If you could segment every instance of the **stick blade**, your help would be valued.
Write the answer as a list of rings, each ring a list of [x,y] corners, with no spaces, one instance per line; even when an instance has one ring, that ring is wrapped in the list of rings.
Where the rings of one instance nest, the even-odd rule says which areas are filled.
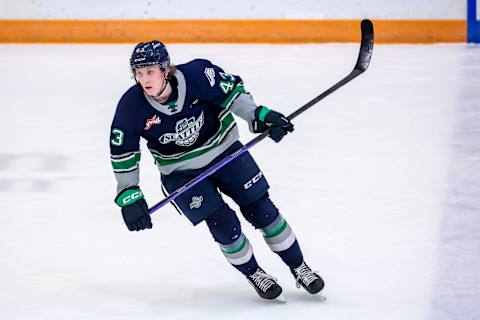
[[[370,20],[366,19],[361,21],[361,27],[362,35],[361,41],[361,45],[357,62],[355,66],[355,70],[359,71],[361,73],[365,71],[369,66],[373,51],[374,41],[374,31],[373,24]]]

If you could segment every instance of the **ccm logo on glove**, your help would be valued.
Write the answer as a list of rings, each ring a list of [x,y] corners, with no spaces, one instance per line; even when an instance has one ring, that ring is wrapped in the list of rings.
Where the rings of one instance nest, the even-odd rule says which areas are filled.
[[[141,191],[137,191],[125,197],[122,201],[124,205],[127,205],[132,202],[141,198],[143,198],[143,193]]]
[[[133,203],[143,198],[144,198],[144,196],[141,190],[137,187],[133,187],[124,190],[118,195],[115,201],[120,207],[123,207]]]

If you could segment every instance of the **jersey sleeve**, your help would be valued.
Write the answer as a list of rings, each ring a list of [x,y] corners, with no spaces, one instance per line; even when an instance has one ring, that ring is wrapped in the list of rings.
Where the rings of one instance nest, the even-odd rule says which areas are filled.
[[[117,113],[115,116],[111,126],[110,137],[110,146],[111,162],[117,183],[117,193],[128,187],[137,186],[139,183],[139,164],[141,156],[139,144],[140,138],[139,134],[134,131],[121,115],[119,115],[117,109]]]
[[[254,133],[253,128],[253,121],[255,118],[255,109],[259,106],[255,102],[252,95],[249,93],[241,93],[233,102],[231,106],[231,111],[238,116],[246,121],[247,121],[249,128],[250,132]]]
[[[241,93],[245,92],[243,81],[239,76],[227,73],[221,68],[213,64],[207,60],[198,59],[191,62],[189,68],[190,77],[189,82],[193,82],[193,86],[195,90],[195,94],[198,99],[218,105],[226,109],[229,109],[232,103]]]
[[[235,114],[248,122],[251,127],[251,122],[254,118],[254,110],[258,107],[250,93],[246,92],[242,78],[240,76],[231,74],[226,72],[220,67],[207,60],[197,60],[203,70],[201,70],[202,74],[197,79],[195,87],[201,99],[213,103],[231,111]]]

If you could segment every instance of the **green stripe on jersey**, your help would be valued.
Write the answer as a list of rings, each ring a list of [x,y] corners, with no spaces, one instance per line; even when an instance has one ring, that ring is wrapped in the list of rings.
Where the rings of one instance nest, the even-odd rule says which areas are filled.
[[[140,162],[141,154],[140,152],[136,152],[131,155],[132,156],[125,157],[121,159],[117,159],[111,158],[111,160],[112,166],[114,170],[126,170],[135,168],[138,164]]]
[[[210,144],[191,151],[187,152],[175,157],[162,157],[160,154],[152,153],[155,159],[155,163],[160,166],[164,165],[168,165],[191,159],[202,155],[216,147],[221,143],[230,129],[236,124],[233,115],[229,112],[224,118],[221,122],[221,129],[216,138]]]
[[[222,108],[228,109],[239,94],[245,92],[245,89],[243,83],[238,83],[235,88],[234,88],[230,94],[224,101],[221,105]]]

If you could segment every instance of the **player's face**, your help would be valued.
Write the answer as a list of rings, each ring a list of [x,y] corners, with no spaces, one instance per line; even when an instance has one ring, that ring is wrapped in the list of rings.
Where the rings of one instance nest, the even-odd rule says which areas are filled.
[[[165,72],[160,70],[159,66],[148,66],[150,67],[138,68],[135,69],[135,75],[137,80],[141,85],[144,91],[149,95],[156,95],[162,90],[165,85],[166,80],[165,77]]]

